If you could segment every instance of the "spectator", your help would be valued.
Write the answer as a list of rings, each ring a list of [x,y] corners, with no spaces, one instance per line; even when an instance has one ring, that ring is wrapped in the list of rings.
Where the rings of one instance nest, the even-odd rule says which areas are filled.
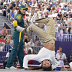
[[[12,39],[12,35],[9,35],[9,39],[10,41],[9,45],[12,47],[13,47],[13,43],[14,44]]]
[[[32,54],[33,52],[33,50],[27,42],[27,44],[25,48],[25,53],[28,54],[28,52],[30,49]]]
[[[71,71],[71,69],[69,63],[66,62],[64,65],[64,67],[60,70],[63,71]]]
[[[6,41],[4,39],[4,35],[1,35],[0,40],[2,43],[1,47],[2,45],[3,47],[6,43]]]
[[[7,59],[8,58],[12,49],[9,49],[9,50],[6,55]]]
[[[14,10],[12,8],[12,12],[10,13],[10,17],[11,23],[14,19]]]
[[[1,9],[3,6],[4,0],[2,0],[1,3]]]
[[[65,14],[68,12],[64,11],[63,17],[67,17],[69,15]]]
[[[8,33],[4,39],[6,42],[9,38],[9,35]]]
[[[2,10],[3,12],[3,16],[6,16],[6,2],[4,2],[3,5],[3,9]]]
[[[23,41],[25,46],[26,46],[29,41],[28,35],[26,34],[25,33]]]
[[[58,35],[59,39],[63,39],[63,30],[64,29],[60,28],[60,31]]]
[[[34,52],[34,54],[38,54],[38,53],[40,49],[41,48],[36,46],[39,46],[39,41],[36,41],[35,43],[35,47],[33,48]]]
[[[32,1],[30,0],[28,1],[29,5],[32,5]]]
[[[7,10],[7,14],[11,13],[10,12],[10,6],[8,6]]]
[[[34,43],[32,38],[29,43],[28,41],[28,43],[30,46],[34,46]]]
[[[4,70],[7,63],[7,61],[9,57],[11,50],[11,49],[7,52],[5,60],[3,63],[4,68]]]
[[[10,50],[8,49],[12,49],[11,48],[10,44],[9,46],[10,40],[7,40],[6,44],[3,48],[3,51],[8,52]]]
[[[5,26],[4,25],[2,32],[1,30],[1,35],[4,35],[4,38],[6,36],[8,32],[7,31]]]
[[[62,15],[60,11],[57,16],[57,20],[61,20],[62,19]]]
[[[58,53],[61,51],[57,50],[57,54]]]
[[[59,53],[56,54],[56,59],[61,63],[58,65],[64,67],[64,60],[66,59],[66,55],[67,54],[63,53],[63,51],[62,47],[59,47]]]
[[[69,63],[70,62],[68,56],[66,54],[66,58],[64,63],[67,62]]]

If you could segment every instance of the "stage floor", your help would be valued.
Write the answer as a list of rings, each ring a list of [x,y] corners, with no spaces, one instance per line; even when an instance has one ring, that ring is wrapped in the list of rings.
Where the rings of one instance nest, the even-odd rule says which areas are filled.
[[[37,71],[33,70],[35,71],[29,70],[16,70],[4,69],[0,69],[0,72],[72,72],[72,71]]]

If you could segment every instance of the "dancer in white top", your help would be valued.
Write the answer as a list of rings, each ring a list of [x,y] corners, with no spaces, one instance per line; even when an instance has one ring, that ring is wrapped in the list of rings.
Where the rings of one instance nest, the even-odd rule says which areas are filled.
[[[43,64],[41,66],[44,68],[42,69],[47,68],[48,71],[52,70],[58,66],[58,62],[55,58],[55,39],[56,41],[55,36],[55,25],[53,19],[54,18],[46,17],[48,18],[43,18],[35,20],[35,22],[39,23],[43,23],[46,24],[46,31],[47,32],[43,31],[44,30],[40,28],[33,24],[29,26],[29,27],[25,29],[25,28],[22,29],[21,27],[20,30],[19,29],[19,27],[16,28],[19,30],[19,32],[21,30],[22,33],[26,32],[24,31],[28,32],[33,31],[35,34],[36,32],[36,34],[39,38],[39,39],[43,46],[43,48],[41,48],[41,49],[37,55],[26,55],[23,60],[23,66],[26,70],[28,67],[28,61],[31,60],[35,60],[40,62],[41,63]]]

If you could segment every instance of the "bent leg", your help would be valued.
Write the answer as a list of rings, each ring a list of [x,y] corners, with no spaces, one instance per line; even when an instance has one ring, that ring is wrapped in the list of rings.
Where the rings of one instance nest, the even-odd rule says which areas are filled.
[[[40,28],[35,25],[31,25],[27,28],[27,32],[33,31],[37,36],[39,39],[42,45],[43,45],[48,42],[52,39],[51,35],[44,31],[42,31],[44,30]],[[49,31],[50,31],[50,30],[49,29]]]
[[[42,38],[44,38],[48,35],[47,34],[44,30],[43,32],[43,29],[42,29],[37,26],[33,24],[31,25],[27,28],[27,32],[30,33],[28,32],[32,31],[40,38],[38,39]]]
[[[30,30],[36,33],[38,37],[43,37],[41,38],[46,37],[50,37],[50,35],[53,37],[55,37],[55,24],[53,20],[53,18],[47,17],[49,18],[45,18],[36,20],[37,23],[40,23],[38,22],[43,23],[45,22],[46,26],[46,31],[47,32],[43,31],[44,30],[40,28],[33,24],[34,25],[30,25],[27,29],[27,30],[24,28],[17,26],[17,30],[20,32],[24,33],[27,32],[25,31],[30,32]]]
[[[35,20],[35,22],[40,23],[45,23],[46,27],[46,32],[53,37],[55,37],[55,25],[54,21],[52,17],[46,17],[48,18],[43,18]]]

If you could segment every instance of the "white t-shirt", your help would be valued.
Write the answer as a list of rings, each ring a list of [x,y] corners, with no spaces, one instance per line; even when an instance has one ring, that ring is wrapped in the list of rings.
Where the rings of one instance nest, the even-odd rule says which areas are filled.
[[[60,3],[61,7],[64,7],[65,3]]]
[[[58,59],[62,58],[60,59],[66,59],[66,55],[67,54],[63,53],[60,55],[58,52],[56,55],[57,60]],[[64,61],[63,60],[59,60],[60,64],[59,65],[63,67],[64,65]]]
[[[31,45],[31,42],[29,42],[27,43],[31,46],[35,46],[34,45],[33,41]]]
[[[57,15],[57,13],[55,13],[51,15],[53,16],[51,17],[56,17]]]

